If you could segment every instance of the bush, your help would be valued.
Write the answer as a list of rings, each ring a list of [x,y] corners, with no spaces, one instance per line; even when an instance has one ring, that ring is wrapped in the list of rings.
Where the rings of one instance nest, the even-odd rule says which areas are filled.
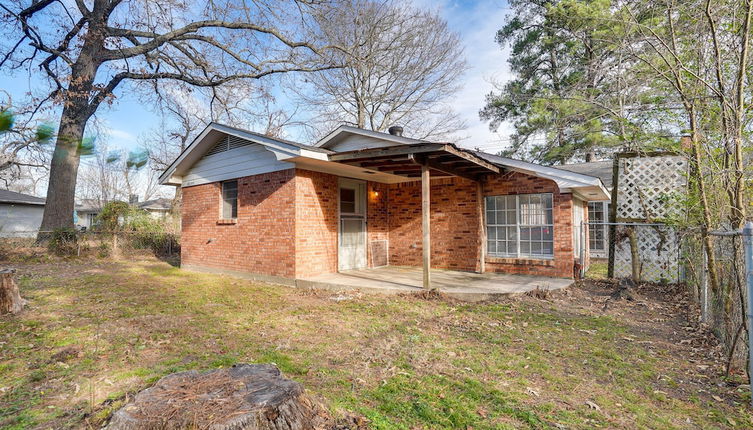
[[[51,233],[49,242],[48,243],[48,250],[52,253],[63,256],[73,255],[77,253],[78,249],[78,239],[76,230],[72,228],[58,228]]]
[[[121,224],[132,210],[128,203],[121,201],[113,201],[108,203],[103,207],[102,212],[98,215],[96,220],[97,228],[102,231],[113,232],[121,229]]]

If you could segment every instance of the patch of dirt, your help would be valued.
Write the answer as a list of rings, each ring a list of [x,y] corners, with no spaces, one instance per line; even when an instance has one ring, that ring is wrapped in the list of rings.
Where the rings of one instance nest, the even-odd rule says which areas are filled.
[[[48,363],[55,363],[60,362],[64,363],[69,360],[76,357],[80,357],[82,354],[81,348],[77,346],[69,346],[60,350],[52,355],[48,361]]]
[[[406,297],[411,297],[416,298],[422,300],[442,300],[449,301],[453,300],[452,298],[437,289],[431,289],[429,290],[422,290],[417,292],[407,293],[400,293],[399,296]]]
[[[624,343],[640,343],[653,355],[659,356],[676,370],[681,370],[688,378],[676,384],[667,382],[662,374],[657,382],[656,390],[663,394],[687,398],[691,395],[732,404],[741,400],[740,392],[742,377],[735,382],[725,379],[726,358],[721,345],[707,326],[701,323],[697,306],[691,301],[681,285],[663,285],[643,283],[632,288],[629,296],[619,293],[621,289],[618,282],[585,280],[568,289],[552,291],[546,300],[552,302],[558,309],[595,316],[606,315],[629,327],[629,334],[619,340]],[[712,395],[709,390],[710,385],[722,387],[727,396]],[[738,376],[742,376],[743,369],[737,369]],[[529,296],[518,300],[532,300]]]

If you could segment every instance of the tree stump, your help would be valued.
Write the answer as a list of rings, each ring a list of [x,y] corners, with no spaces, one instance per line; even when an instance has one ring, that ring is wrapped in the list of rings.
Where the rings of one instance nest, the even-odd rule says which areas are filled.
[[[15,269],[4,269],[0,271],[0,314],[8,314],[6,313],[17,314],[22,310],[27,301],[21,298],[18,286],[15,281]]]
[[[630,301],[636,301],[638,297],[634,289],[634,282],[630,279],[621,279],[617,287],[610,295],[610,296],[605,302],[603,307],[603,311],[606,311],[611,301],[617,301],[623,299]]]
[[[204,372],[190,371],[171,374],[161,379],[152,387],[137,394],[133,400],[115,413],[106,429],[111,430],[168,430],[175,429],[254,430],[330,429],[334,426],[331,417],[320,405],[306,396],[301,385],[283,377],[275,366],[266,364],[240,364],[232,367]]]

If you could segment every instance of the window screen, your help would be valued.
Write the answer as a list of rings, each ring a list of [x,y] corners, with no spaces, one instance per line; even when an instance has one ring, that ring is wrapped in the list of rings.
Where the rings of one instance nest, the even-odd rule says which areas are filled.
[[[490,256],[513,257],[523,256],[530,257],[553,257],[553,203],[551,194],[530,194],[528,195],[496,196],[486,197],[487,251]]]
[[[238,186],[238,182],[234,180],[235,181],[227,181],[222,183],[222,219],[232,219],[237,218],[237,204]]]

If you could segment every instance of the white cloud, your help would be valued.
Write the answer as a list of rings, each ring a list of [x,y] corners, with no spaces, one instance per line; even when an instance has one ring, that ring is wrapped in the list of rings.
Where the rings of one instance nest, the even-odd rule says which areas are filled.
[[[131,141],[135,140],[135,136],[127,131],[111,128],[107,128],[106,132],[112,139],[120,141]]]
[[[478,111],[485,105],[485,96],[494,89],[493,82],[503,82],[512,78],[506,61],[509,54],[507,49],[503,50],[495,41],[495,33],[503,26],[507,12],[506,3],[498,0],[483,0],[476,2],[459,3],[449,0],[438,2],[430,0],[415,0],[417,7],[434,8],[447,20],[452,30],[458,32],[464,45],[466,58],[470,67],[464,78],[463,87],[457,96],[453,97],[452,105],[467,123],[469,128],[464,133],[469,137],[460,142],[461,146],[472,148],[478,147],[485,151],[496,152],[502,149],[509,136],[510,130],[509,126],[503,125],[497,133],[491,132],[487,124],[479,119]]]

